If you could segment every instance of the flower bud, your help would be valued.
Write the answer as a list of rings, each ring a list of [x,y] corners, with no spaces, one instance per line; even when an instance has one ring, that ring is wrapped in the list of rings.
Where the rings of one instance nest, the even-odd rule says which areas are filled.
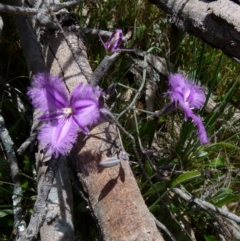
[[[106,43],[104,43],[105,48],[107,52],[115,52],[113,51],[117,50],[121,43],[123,38],[123,33],[121,29],[116,29],[112,34]]]
[[[108,87],[107,92],[109,96],[112,96],[115,92],[117,84],[115,83],[113,83]]]

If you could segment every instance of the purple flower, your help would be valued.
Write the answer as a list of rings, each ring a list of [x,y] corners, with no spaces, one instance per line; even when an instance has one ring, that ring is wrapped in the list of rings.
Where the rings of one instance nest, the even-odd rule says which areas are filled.
[[[46,121],[41,128],[38,137],[38,139],[42,148],[47,150],[48,154],[58,157],[60,155],[66,155],[71,149],[76,140],[78,131],[79,129],[86,134],[90,133],[87,127],[97,123],[100,118],[100,108],[103,108],[103,104],[100,97],[102,92],[99,88],[95,88],[90,85],[86,85],[80,84],[74,89],[69,98],[67,89],[62,79],[56,76],[52,76],[47,73],[39,73],[34,78],[32,87],[28,91],[28,96],[32,99],[32,103],[34,107],[39,109],[42,114],[38,119],[42,121]]]
[[[104,42],[99,34],[99,37],[106,51],[110,53],[123,51],[127,51],[130,52],[135,50],[131,49],[119,49],[120,44],[122,43],[123,37],[123,33],[121,29],[116,29],[105,43]]]
[[[206,131],[202,121],[201,118],[194,114],[193,111],[195,109],[200,109],[204,105],[205,99],[205,95],[201,87],[196,85],[191,82],[191,80],[186,79],[180,74],[170,74],[169,76],[169,80],[170,88],[166,93],[166,95],[169,95],[171,99],[171,102],[179,104],[179,107],[184,111],[185,115],[185,120],[189,118],[191,118],[194,122],[198,128],[198,130],[200,141],[201,144],[205,144],[208,143],[208,139]]]

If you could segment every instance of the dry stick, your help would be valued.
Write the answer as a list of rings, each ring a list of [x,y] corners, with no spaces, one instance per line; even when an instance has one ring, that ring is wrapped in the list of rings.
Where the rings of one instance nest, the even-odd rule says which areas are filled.
[[[24,152],[28,147],[28,146],[36,140],[38,133],[37,131],[33,129],[34,128],[31,128],[31,131],[30,135],[18,149],[17,152],[20,155],[22,155]],[[33,123],[32,127],[34,127],[34,123],[38,125],[39,124],[41,123],[38,122],[33,122]]]
[[[141,92],[145,84],[146,76],[146,68],[144,68],[143,71],[143,79],[141,85],[137,91],[136,95],[135,96],[129,106],[123,111],[119,114],[117,120],[114,117],[110,112],[109,115],[105,115],[106,118],[110,121],[114,122],[119,129],[121,130],[131,139],[133,148],[135,154],[139,164],[143,172],[149,183],[153,189],[160,199],[160,197],[157,191],[152,182],[148,176],[145,170],[142,162],[137,150],[136,142],[133,136],[127,131],[124,128],[118,121],[119,118],[130,109],[133,107]],[[146,65],[146,54],[144,57],[144,62]]]
[[[0,43],[1,41],[2,32],[4,24],[1,16],[0,17]]]
[[[64,8],[72,7],[79,4],[80,3],[85,1],[83,0],[73,0],[71,1],[66,2],[55,4],[50,4],[51,7],[52,5],[53,11],[58,11]]]
[[[124,114],[134,106],[136,102],[139,97],[139,96],[145,85],[146,79],[146,68],[147,64],[146,62],[147,54],[145,54],[144,59],[145,67],[144,65],[143,71],[143,75],[142,82],[134,97],[132,101],[125,110],[124,110],[118,115],[117,120]]]
[[[24,15],[35,15],[38,11],[37,9],[31,8],[27,8],[14,6],[2,4],[0,2],[0,12],[3,12],[11,14]]]
[[[99,36],[109,37],[113,34],[112,33],[111,31],[99,30],[100,29],[85,28],[81,28],[80,26],[76,26],[76,29],[77,27],[79,31],[80,29],[83,33],[87,34],[98,35],[98,36],[101,35]]]
[[[24,151],[28,148],[28,146],[36,140],[38,133],[38,129],[41,124],[39,120],[38,119],[39,114],[40,116],[40,112],[39,110],[35,110],[34,112],[33,123],[31,127],[30,135],[18,149],[17,151],[19,155],[22,155]]]
[[[157,226],[158,227],[162,230],[170,237],[172,241],[177,241],[172,233],[168,230],[166,226],[156,219],[156,218],[152,213],[152,216]]]
[[[80,70],[86,79],[87,79],[88,83],[91,83],[89,73],[86,72],[84,68],[82,68],[81,63],[79,60],[79,58],[78,54],[72,46],[68,39],[68,38],[65,33],[56,16],[48,1],[49,0],[44,0],[44,2],[49,13],[53,19],[59,29],[59,30],[63,36],[69,48],[73,55],[74,59],[76,62]]]
[[[185,192],[178,188],[175,188],[171,189],[174,193],[178,195],[182,198],[188,202],[192,202],[196,204],[202,208],[204,210],[208,211],[212,211],[225,217],[230,219],[231,220],[235,221],[238,224],[240,224],[240,217],[227,211],[217,207],[210,203],[206,201],[204,201],[198,198],[194,198],[194,197],[187,194]]]
[[[213,222],[213,226],[216,230],[216,231],[220,237],[221,234],[225,234],[221,236],[225,237],[223,236],[227,237],[229,241],[230,239],[231,241],[231,236],[229,235],[228,228],[229,228],[226,221],[222,221],[221,223],[221,221],[214,213],[208,212],[208,213],[213,220],[215,220],[215,222]]]
[[[5,149],[6,154],[9,162],[13,185],[13,193],[12,197],[13,201],[14,224],[14,227],[16,227],[18,231],[18,234],[20,234],[26,230],[26,224],[23,218],[23,210],[21,206],[22,196],[22,190],[20,181],[19,176],[19,170],[17,162],[17,160],[13,147],[14,144],[5,126],[5,123],[2,115],[0,115],[0,137]]]
[[[51,159],[50,159],[48,167],[44,175],[44,177],[40,185],[40,189],[38,193],[37,199],[34,206],[33,211],[33,213],[31,217],[30,222],[27,228],[25,235],[24,235],[17,240],[18,241],[29,241],[33,239],[38,233],[39,229],[42,225],[44,221],[47,210],[46,205],[46,201],[48,197],[48,195],[52,186],[53,181],[55,177],[56,172],[60,163],[60,158],[57,159],[53,158]]]
[[[100,85],[99,84],[101,80],[104,76],[110,69],[114,64],[120,57],[122,53],[123,52],[117,52],[111,55],[112,56],[105,55],[104,59],[101,62],[95,70],[92,75],[91,80],[91,84],[94,86]]]
[[[40,9],[33,8],[21,7],[9,5],[3,4],[0,3],[0,12],[3,12],[11,14],[22,15],[34,15],[40,12],[41,10],[44,14],[45,11]],[[83,1],[79,0],[74,0],[76,1],[72,1],[64,3],[57,4],[53,5],[53,11],[58,11],[64,8],[65,8],[77,5],[78,4]]]

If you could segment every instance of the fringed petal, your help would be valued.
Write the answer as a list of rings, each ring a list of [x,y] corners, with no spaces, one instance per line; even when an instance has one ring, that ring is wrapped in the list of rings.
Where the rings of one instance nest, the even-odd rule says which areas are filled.
[[[99,121],[100,117],[100,111],[99,111],[102,106],[101,99],[101,91],[99,88],[95,88],[90,85],[85,85],[84,87],[81,83],[80,85],[75,88],[75,89],[72,93],[70,99],[70,104],[73,110],[73,117],[75,121],[81,130],[85,129],[85,126],[90,126],[97,123]]]
[[[65,117],[62,110],[56,110],[56,111],[41,115],[38,119],[41,121],[48,121],[60,119]]]
[[[199,139],[201,144],[207,144],[209,142],[208,139],[206,130],[202,121],[201,118],[194,114],[191,109],[190,109],[188,105],[187,105],[182,101],[179,103],[181,108],[184,112],[185,114],[185,118],[191,118],[194,122],[198,129]]]
[[[66,107],[68,104],[68,96],[66,87],[62,79],[56,76],[51,76],[50,74],[46,73],[38,73],[34,78],[33,82],[33,86],[29,89],[27,93],[30,98],[32,99],[32,103],[35,108],[40,108],[41,112],[50,111]]]
[[[169,95],[171,97],[171,101],[174,102],[184,101],[188,104],[190,108],[200,109],[203,105],[205,101],[205,95],[201,87],[196,85],[190,80],[185,78],[180,74],[170,74],[169,76],[169,80],[170,88],[166,93],[165,95]]]
[[[66,119],[62,119],[50,122],[46,124],[42,127],[38,136],[38,139],[42,148],[47,150],[47,153],[56,157],[60,155],[66,155],[71,149],[77,137],[77,127],[75,123],[73,122],[72,118],[68,118]]]

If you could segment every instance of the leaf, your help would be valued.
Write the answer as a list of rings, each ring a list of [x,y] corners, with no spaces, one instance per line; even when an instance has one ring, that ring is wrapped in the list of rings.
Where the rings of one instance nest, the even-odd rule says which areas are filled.
[[[240,200],[240,196],[239,195],[231,194],[226,197],[222,199],[216,203],[215,204],[216,206],[221,207],[224,205],[228,204],[229,203],[236,202]]]
[[[148,142],[148,148],[152,148],[151,147],[154,137],[156,126],[155,120],[150,120],[143,124],[144,125],[140,128],[139,133],[140,131],[140,136],[141,138],[145,136],[148,136],[149,137]]]
[[[219,189],[217,193],[210,199],[211,202],[215,204],[217,201],[224,198],[228,195],[232,193],[232,190],[227,188],[223,188]]]
[[[188,172],[180,175],[171,180],[168,186],[171,188],[172,188],[182,183],[187,182],[193,179],[198,178],[202,175],[201,174],[199,171],[190,171],[192,172]]]
[[[25,189],[28,187],[28,183],[29,185],[27,178],[21,185],[22,188]]]
[[[210,235],[204,235],[205,241],[217,241],[219,240],[214,237],[215,236]]]
[[[151,186],[150,189],[144,194],[143,195],[144,197],[149,196],[156,193],[157,192],[159,192],[165,189],[166,185],[166,183],[162,182],[158,182],[154,184],[152,188]]]
[[[146,160],[145,167],[146,171],[148,175],[148,176],[152,176],[153,174],[153,170],[149,162],[147,161]]]
[[[0,211],[0,218],[2,218],[8,215],[9,215],[13,214],[13,210],[11,209],[3,209],[1,210]]]
[[[155,212],[160,210],[159,204],[158,206],[156,203],[156,205],[149,207],[149,211],[151,212]]]
[[[232,194],[233,191],[231,189],[225,188],[221,188],[210,200],[210,202],[219,207],[221,207],[226,204],[228,203],[235,202],[240,200],[240,196],[238,195]]]
[[[225,161],[220,157],[216,157],[218,158],[215,158],[208,164],[205,165],[209,167],[214,167],[225,166]]]
[[[145,29],[146,31],[146,26],[143,24],[142,24],[138,26],[136,34],[136,38],[139,40],[143,38],[144,37]]]
[[[208,146],[206,149],[211,150],[217,149],[222,147],[225,148],[232,149],[236,149],[236,146],[226,142],[219,142]]]
[[[209,153],[205,151],[200,151],[197,157],[197,158],[206,157]]]

